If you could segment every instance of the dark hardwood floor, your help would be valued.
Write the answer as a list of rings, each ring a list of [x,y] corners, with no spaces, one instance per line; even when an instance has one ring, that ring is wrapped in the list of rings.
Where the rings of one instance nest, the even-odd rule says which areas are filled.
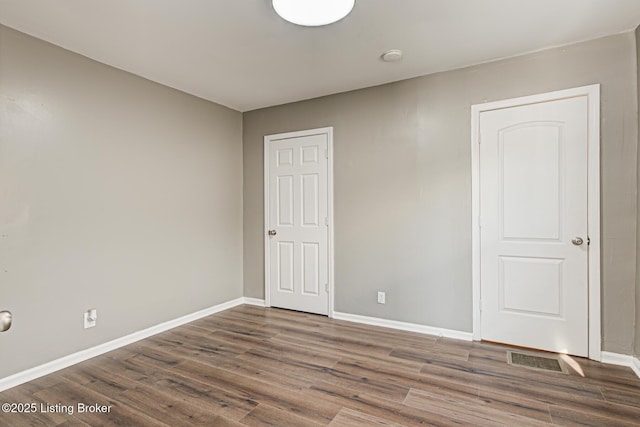
[[[569,358],[569,375],[511,366],[506,363],[507,347],[494,344],[461,341],[361,325],[298,312],[249,306],[241,306],[166,332],[1,393],[0,402],[37,403],[38,411],[28,414],[0,413],[0,426],[73,426],[77,425],[170,426],[386,426],[438,425],[519,426],[553,425],[640,426],[640,381],[629,368],[606,365],[579,358]],[[111,406],[109,413],[77,412],[78,403]],[[51,410],[43,414],[40,405]]]

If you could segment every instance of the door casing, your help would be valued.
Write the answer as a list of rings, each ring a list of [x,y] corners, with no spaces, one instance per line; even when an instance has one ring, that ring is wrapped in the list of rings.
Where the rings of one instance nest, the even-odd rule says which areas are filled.
[[[480,116],[482,112],[562,99],[585,96],[588,100],[588,145],[587,149],[588,163],[587,167],[588,207],[588,236],[590,240],[588,255],[588,315],[589,359],[601,361],[601,307],[600,208],[600,84],[586,86],[511,99],[472,105],[471,110],[472,195],[472,274],[473,340],[481,340],[481,286],[480,263],[481,251],[480,230]]]
[[[265,267],[264,271],[265,293],[265,307],[271,307],[270,283],[270,253],[268,232],[270,224],[269,211],[270,196],[269,181],[270,166],[269,157],[270,156],[269,145],[271,141],[293,138],[323,134],[327,135],[327,151],[328,160],[327,169],[328,188],[327,195],[328,199],[327,203],[328,215],[328,254],[327,258],[328,266],[328,286],[329,298],[328,317],[333,318],[334,308],[334,235],[333,200],[334,196],[333,185],[333,127],[324,127],[315,129],[296,131],[264,136],[264,226],[263,230],[264,250],[264,259]]]

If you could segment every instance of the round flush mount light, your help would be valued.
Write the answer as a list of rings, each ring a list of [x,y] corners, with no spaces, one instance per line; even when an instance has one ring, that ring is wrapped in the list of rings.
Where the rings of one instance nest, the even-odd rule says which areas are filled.
[[[402,51],[397,49],[393,49],[385,52],[381,55],[381,59],[385,62],[396,62],[402,59]]]
[[[274,9],[279,16],[288,21],[295,24],[305,26],[318,26],[327,25],[339,21],[348,15],[354,7],[355,0],[273,0],[272,3]]]

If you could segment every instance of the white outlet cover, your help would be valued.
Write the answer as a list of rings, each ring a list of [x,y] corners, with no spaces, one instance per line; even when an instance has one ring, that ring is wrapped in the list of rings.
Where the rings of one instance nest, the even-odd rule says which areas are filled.
[[[84,313],[84,328],[88,328],[95,327],[97,322],[97,310],[95,309],[90,309]]]

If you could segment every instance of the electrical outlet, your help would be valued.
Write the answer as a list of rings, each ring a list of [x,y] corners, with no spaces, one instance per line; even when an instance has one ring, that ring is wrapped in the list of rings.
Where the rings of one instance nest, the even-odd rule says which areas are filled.
[[[385,292],[378,292],[377,297],[377,302],[380,304],[385,304],[386,300],[386,296]]]
[[[88,328],[95,327],[97,322],[97,309],[88,309],[84,314],[84,329]]]

